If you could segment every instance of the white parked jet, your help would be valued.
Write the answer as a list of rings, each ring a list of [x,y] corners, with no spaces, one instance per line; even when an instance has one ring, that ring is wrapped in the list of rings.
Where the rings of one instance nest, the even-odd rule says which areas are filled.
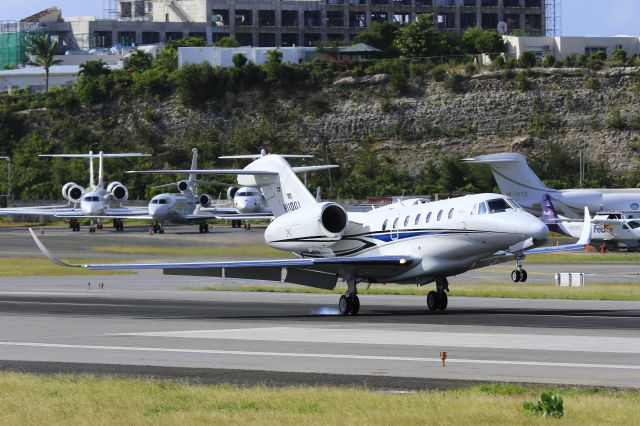
[[[241,170],[195,170],[190,172],[205,174],[237,174],[240,185],[260,188],[275,217],[265,231],[265,243],[276,249],[294,252],[299,258],[274,260],[147,264],[67,264],[51,254],[31,229],[32,236],[44,255],[60,266],[110,270],[143,269],[163,269],[165,274],[204,276],[281,281],[326,289],[334,288],[339,277],[346,281],[348,289],[339,301],[340,312],[346,315],[358,313],[360,304],[357,294],[357,284],[392,283],[420,285],[436,282],[436,290],[428,293],[427,306],[430,311],[447,309],[448,277],[473,269],[516,259],[517,268],[511,275],[515,281],[524,281],[527,277],[521,265],[526,254],[571,250],[581,248],[591,240],[590,215],[585,211],[585,230],[577,244],[552,247],[536,247],[546,242],[548,229],[539,219],[524,211],[508,197],[495,194],[482,194],[428,203],[407,204],[400,202],[363,213],[348,213],[335,202],[318,202],[295,174],[336,166],[291,167],[280,155],[267,155],[256,160]]]
[[[484,155],[465,159],[464,162],[489,165],[502,194],[506,195],[514,199],[524,208],[531,213],[538,215],[542,212],[541,203],[543,195],[549,195],[557,209],[570,218],[581,218],[583,207],[587,206],[591,214],[603,211],[612,211],[623,212],[627,218],[640,217],[640,189],[577,189],[557,190],[547,187],[529,167],[524,156],[516,153],[500,153],[498,154]]]
[[[625,248],[629,250],[638,250],[640,247],[640,220],[630,219],[623,219],[619,213],[612,212],[608,213],[604,212],[595,215],[592,219],[592,244],[603,245],[608,249],[614,249]],[[543,211],[542,220],[548,226],[549,230],[577,238],[582,234],[584,225],[582,221],[559,216],[549,196],[545,195],[542,201]]]
[[[88,218],[92,219],[90,232],[95,232],[97,223],[97,228],[102,228],[101,219],[113,219],[116,230],[121,231],[125,228],[121,219],[125,217],[140,216],[146,214],[146,209],[142,207],[123,207],[121,203],[128,199],[129,193],[125,185],[117,181],[110,183],[105,189],[103,167],[103,160],[107,158],[124,158],[149,156],[149,154],[129,153],[106,154],[102,152],[95,154],[91,151],[87,154],[62,154],[40,155],[40,157],[63,158],[89,158],[89,185],[86,189],[72,181],[62,187],[62,196],[70,203],[66,206],[50,206],[0,209],[0,215],[21,215],[50,216],[63,219],[70,219],[70,226],[73,231],[80,231],[80,226],[78,219]],[[99,159],[98,174],[98,184],[95,183],[93,159]]]

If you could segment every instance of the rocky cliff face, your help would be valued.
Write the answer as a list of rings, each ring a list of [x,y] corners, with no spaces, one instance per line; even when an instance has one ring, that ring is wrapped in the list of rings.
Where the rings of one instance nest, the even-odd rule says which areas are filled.
[[[97,108],[78,119],[81,126],[98,115],[111,117],[108,132],[119,132],[121,137],[150,139],[152,144],[188,144],[187,140],[206,140],[216,147],[214,152],[232,152],[242,150],[255,150],[262,146],[293,151],[311,151],[324,155],[325,143],[334,157],[344,160],[356,153],[363,140],[367,140],[380,156],[403,168],[417,170],[428,160],[437,160],[445,156],[466,156],[504,151],[535,153],[550,143],[560,143],[577,149],[580,144],[586,144],[589,159],[606,163],[613,172],[624,174],[636,169],[635,155],[640,146],[640,68],[627,68],[592,72],[587,70],[545,69],[529,71],[526,79],[516,79],[501,72],[476,75],[465,80],[457,93],[434,81],[413,82],[406,93],[399,95],[385,77],[359,84],[354,81],[330,86],[313,93],[298,92],[269,94],[259,91],[229,95],[204,110],[187,109],[176,98],[160,102],[110,105],[106,111]]]

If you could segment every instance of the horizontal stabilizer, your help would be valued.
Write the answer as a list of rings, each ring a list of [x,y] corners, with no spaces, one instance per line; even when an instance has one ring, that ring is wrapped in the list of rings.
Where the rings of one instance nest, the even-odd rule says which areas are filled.
[[[315,171],[333,169],[341,167],[338,165],[319,165],[317,166],[309,166],[295,167],[291,167],[295,174],[296,173],[303,173]]]
[[[134,174],[191,174],[214,175],[278,175],[278,172],[240,169],[220,169],[216,170],[212,169],[205,169],[201,170],[195,169],[182,169],[180,170],[155,170],[133,171],[128,171],[125,173]]]
[[[217,158],[221,159],[258,159],[264,156],[261,154],[249,154],[245,155],[241,155],[221,156]],[[278,156],[285,158],[313,158],[315,155],[303,154],[278,154]]]
[[[93,153],[95,154],[45,154],[39,155],[39,157],[58,158],[100,158],[102,155],[102,158],[121,158],[144,157],[148,157],[152,154],[136,153],[127,153],[105,154],[99,154]]]

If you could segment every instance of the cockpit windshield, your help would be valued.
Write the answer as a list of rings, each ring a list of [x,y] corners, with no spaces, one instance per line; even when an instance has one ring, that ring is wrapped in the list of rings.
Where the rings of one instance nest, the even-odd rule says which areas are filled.
[[[504,199],[500,198],[498,199],[488,200],[487,202],[488,210],[490,214],[504,212],[509,209],[513,209],[513,207]]]
[[[167,204],[167,199],[161,198],[163,199],[159,199],[158,202],[160,204]]]
[[[636,229],[640,227],[640,222],[633,220],[628,222],[627,221],[627,225],[632,229]]]
[[[84,201],[91,202],[99,202],[100,200],[101,199],[97,196],[86,196],[84,199]]]

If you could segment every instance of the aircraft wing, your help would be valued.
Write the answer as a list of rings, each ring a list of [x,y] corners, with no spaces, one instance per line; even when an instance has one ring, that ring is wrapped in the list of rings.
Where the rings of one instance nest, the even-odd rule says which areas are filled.
[[[0,216],[9,215],[20,215],[43,216],[64,217],[59,214],[68,215],[68,217],[76,217],[83,214],[82,210],[70,208],[66,206],[63,208],[45,207],[6,208],[0,209]]]
[[[350,276],[354,274],[361,278],[375,280],[379,282],[401,274],[409,270],[419,263],[420,259],[409,256],[383,256],[335,258],[304,258],[272,260],[237,261],[215,262],[161,263],[155,264],[142,263],[120,264],[69,264],[54,256],[44,245],[33,230],[29,229],[32,237],[44,256],[59,266],[103,270],[161,269],[165,275],[182,275],[250,279],[267,280],[297,284],[326,289],[333,289],[339,276]]]
[[[253,214],[216,214],[214,219],[223,220],[268,220],[273,219],[273,215],[265,213],[257,213]]]

